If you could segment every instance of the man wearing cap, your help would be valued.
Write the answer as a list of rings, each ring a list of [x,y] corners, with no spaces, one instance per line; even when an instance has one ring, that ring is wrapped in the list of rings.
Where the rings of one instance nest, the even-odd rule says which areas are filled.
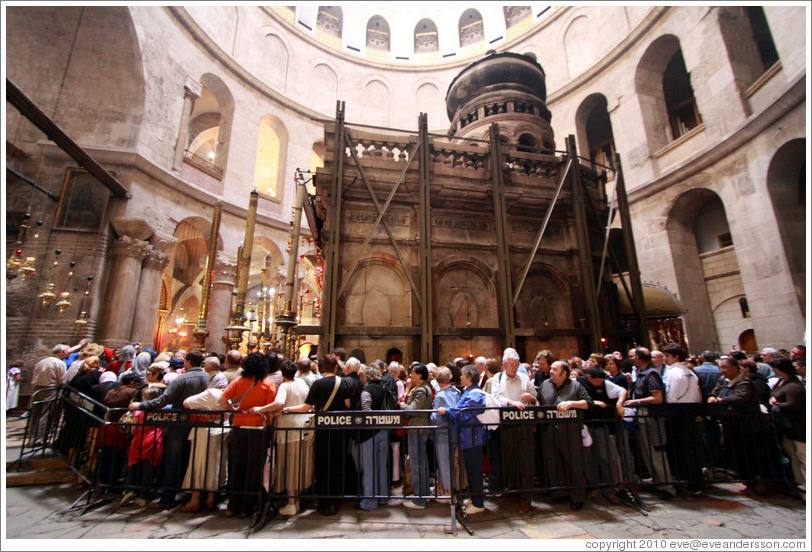
[[[178,357],[170,359],[169,363],[168,372],[164,376],[163,381],[167,386],[171,383],[182,373],[181,371],[184,365],[184,360]]]

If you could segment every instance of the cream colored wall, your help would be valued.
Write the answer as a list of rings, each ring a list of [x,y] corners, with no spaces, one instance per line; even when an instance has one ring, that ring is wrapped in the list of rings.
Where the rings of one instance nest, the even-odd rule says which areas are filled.
[[[766,171],[773,153],[789,139],[806,136],[805,100],[794,108],[782,108],[790,85],[806,75],[807,17],[803,6],[767,6],[765,10],[783,67],[750,104],[750,118],[735,87],[713,7],[590,6],[557,8],[530,33],[504,48],[521,53],[534,52],[547,75],[548,98],[558,148],[562,148],[567,134],[575,134],[575,114],[582,101],[593,92],[606,96],[617,149],[622,156],[644,280],[678,288],[665,222],[669,207],[680,193],[700,186],[715,190],[726,204],[742,278],[759,344],[786,346],[802,338],[804,320],[794,297],[773,214],[767,209]],[[133,198],[116,212],[117,216],[147,219],[159,229],[170,233],[174,223],[188,216],[210,217],[211,207],[218,198],[226,204],[221,232],[228,251],[236,255],[253,179],[260,119],[268,114],[277,117],[287,130],[289,142],[278,202],[261,199],[258,231],[284,251],[292,203],[294,170],[310,168],[312,144],[323,138],[323,120],[333,119],[336,98],[345,101],[348,121],[416,130],[418,111],[428,111],[430,128],[444,133],[448,126],[444,98],[448,85],[469,61],[422,67],[367,62],[317,44],[260,7],[188,6],[178,7],[133,6],[127,9],[135,29],[143,76],[143,112],[137,121],[131,113],[92,134],[82,134],[83,115],[60,109],[58,121],[77,133],[83,145],[103,149],[112,142],[106,156],[131,165],[125,173]],[[648,46],[664,33],[678,36],[706,129],[653,159],[643,128],[643,114],[634,86],[635,69]],[[207,72],[222,80],[235,102],[231,139],[221,198],[172,172],[171,167],[179,128],[186,79],[198,80]],[[57,76],[66,56],[41,44],[42,52],[19,53],[7,62],[7,74],[21,73],[42,84],[36,99],[45,106],[55,105]],[[91,75],[95,62],[87,55],[79,60]],[[121,80],[121,94],[125,96],[135,81]],[[785,109],[778,119],[765,115],[770,109]]]

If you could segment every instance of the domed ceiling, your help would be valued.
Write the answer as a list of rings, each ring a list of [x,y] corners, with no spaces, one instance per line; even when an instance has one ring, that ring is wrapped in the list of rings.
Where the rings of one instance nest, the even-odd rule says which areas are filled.
[[[332,48],[354,57],[374,62],[409,66],[446,64],[481,56],[491,49],[498,49],[534,30],[555,9],[545,3],[532,3],[522,6],[507,6],[490,2],[469,3],[439,2],[362,2],[333,6],[304,5],[294,6],[273,6],[269,8],[296,30]]]

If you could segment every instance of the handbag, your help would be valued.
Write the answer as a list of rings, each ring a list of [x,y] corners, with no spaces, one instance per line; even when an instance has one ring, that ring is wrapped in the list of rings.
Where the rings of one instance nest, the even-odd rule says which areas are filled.
[[[119,429],[122,433],[129,434],[131,427],[135,424],[140,423],[134,411],[128,411],[123,414],[119,420]]]
[[[302,439],[308,440],[313,439],[314,435],[315,421],[315,415],[313,415],[302,425],[305,429],[302,433]],[[330,407],[340,385],[341,377],[336,376],[335,384],[332,392],[330,396],[322,409],[316,411],[318,412],[326,410]]]

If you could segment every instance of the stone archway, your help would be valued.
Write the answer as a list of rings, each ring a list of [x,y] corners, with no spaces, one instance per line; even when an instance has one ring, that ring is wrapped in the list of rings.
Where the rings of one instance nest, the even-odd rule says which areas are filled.
[[[807,250],[806,199],[807,190],[806,177],[806,139],[796,139],[783,144],[775,153],[770,163],[767,175],[767,187],[776,217],[784,250],[789,266],[800,307],[805,313],[806,297],[806,254]]]

